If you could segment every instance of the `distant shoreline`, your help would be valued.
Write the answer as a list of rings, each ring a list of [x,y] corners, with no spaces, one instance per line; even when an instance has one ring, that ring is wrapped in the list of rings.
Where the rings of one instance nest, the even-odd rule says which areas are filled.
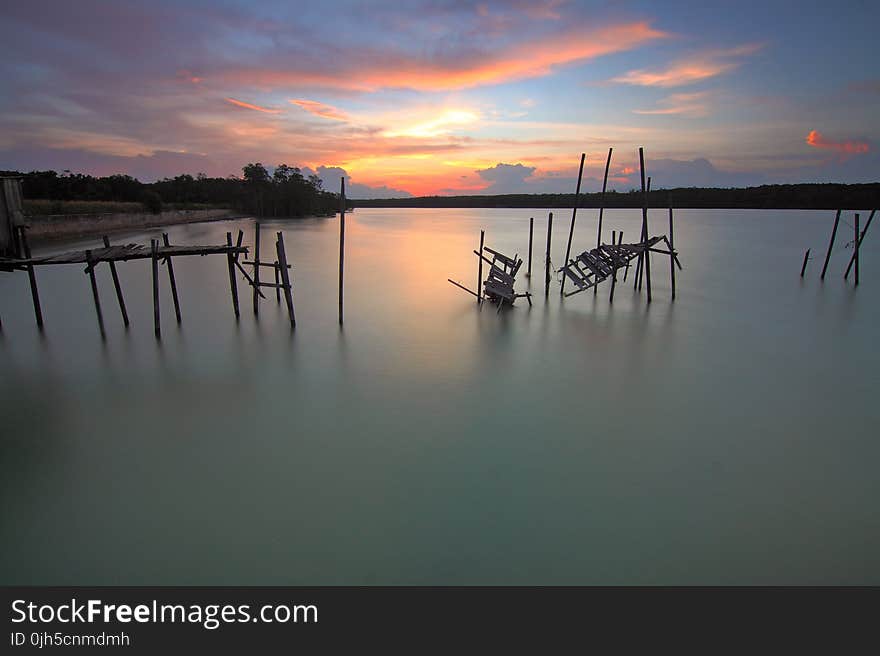
[[[648,208],[711,209],[871,209],[880,207],[880,182],[863,184],[814,184],[772,185],[744,188],[682,188],[653,190],[648,195]],[[370,199],[351,199],[353,207],[396,208],[510,208],[539,209],[570,208],[574,206],[575,193],[563,194],[520,194],[453,196],[427,196],[408,198]],[[578,200],[578,208],[641,208],[643,200],[641,192],[607,192],[603,198],[601,193],[582,193]]]

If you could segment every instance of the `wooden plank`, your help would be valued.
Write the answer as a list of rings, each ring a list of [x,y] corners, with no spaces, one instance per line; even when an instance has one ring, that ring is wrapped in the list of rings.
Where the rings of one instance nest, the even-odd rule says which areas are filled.
[[[95,272],[95,266],[91,259],[91,251],[86,249],[87,264],[88,262],[87,271],[90,279],[90,283],[100,332],[102,341],[106,340],[106,334],[103,319]]]
[[[118,303],[125,327],[129,328],[129,321],[120,282],[116,268],[115,262],[111,260],[109,263],[111,274]],[[106,235],[102,237],[105,248],[110,249],[110,244],[109,239]]]
[[[168,272],[176,318],[177,323],[180,324],[182,320],[181,317],[180,307],[172,261],[172,256],[168,255],[165,260]],[[166,248],[169,246],[169,239],[167,233],[163,233],[163,242]]]
[[[585,158],[585,153],[582,153],[580,162],[579,171],[570,225],[570,228],[564,261],[567,262],[570,257],[570,253],[577,212]],[[560,294],[564,296],[565,278],[563,275]]]
[[[294,306],[292,294],[292,290],[282,232],[277,232],[276,248],[283,288],[284,296],[288,310],[291,327],[295,327],[296,323]],[[340,306],[340,324],[342,323],[341,304]],[[343,183],[343,199],[344,197],[344,181]]]

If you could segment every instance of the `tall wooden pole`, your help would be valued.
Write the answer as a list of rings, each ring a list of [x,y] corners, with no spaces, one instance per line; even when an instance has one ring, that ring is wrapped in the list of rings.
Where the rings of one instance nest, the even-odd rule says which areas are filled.
[[[152,287],[154,315],[154,333],[157,340],[161,338],[160,308],[159,299],[158,266],[158,240],[151,238],[151,254],[152,276]]]
[[[808,248],[805,252],[800,273],[800,277],[803,278],[804,276],[806,267],[808,262],[811,249]]]
[[[294,307],[292,295],[292,287],[290,281],[282,232],[277,232],[276,248],[279,265],[280,277],[281,275],[285,299],[288,309],[290,322],[292,328],[296,324]]]
[[[545,262],[545,298],[549,297],[549,290],[551,278],[550,270],[551,262],[550,254],[551,248],[552,223],[553,219],[553,213],[550,211],[548,219]]]
[[[675,271],[674,238],[673,213],[673,208],[669,206],[669,238],[670,260],[670,270],[671,296],[672,300],[675,300],[676,294]]]
[[[612,154],[613,148],[609,148],[604,174],[602,190],[600,198],[600,202],[598,222],[597,243],[597,249],[601,246],[602,233],[604,209],[604,203],[607,186],[607,182]],[[597,289],[594,285],[594,294],[597,293]]]
[[[532,262],[533,240],[533,234],[534,218],[530,216],[529,223],[529,236],[528,259],[528,266],[527,270],[526,277],[530,278],[532,270]]]
[[[854,255],[853,253],[854,261],[854,281],[856,287],[859,283],[859,228],[860,217],[858,213],[856,213],[854,219]]]
[[[26,268],[28,273],[36,322],[40,331],[42,331],[44,326],[40,300],[37,285],[34,268],[30,263]],[[32,256],[27,239],[24,226],[19,226],[19,234],[20,244],[26,259],[30,260]]]
[[[99,328],[102,340],[106,340],[106,335],[101,307],[95,272],[95,263],[92,256],[92,251],[87,249],[85,252],[86,258],[87,269],[90,279],[91,288],[93,296]]]
[[[858,245],[860,246],[870,225],[877,210],[872,210],[866,223],[864,228],[862,230],[858,239]],[[855,250],[852,256],[845,273],[844,280],[848,279],[848,276],[853,265],[855,258]]]
[[[259,298],[260,270],[260,222],[255,222],[254,264],[253,281],[254,279],[253,292],[253,311],[255,316],[258,316],[259,312],[259,306],[258,302]]]
[[[644,155],[643,148],[639,147],[639,152],[641,179],[641,183],[643,195],[642,212],[643,217],[642,228],[644,249],[643,254],[643,266],[647,281],[647,302],[650,303],[652,299],[650,264],[650,253],[648,249],[648,229],[647,192],[645,176]]]
[[[830,258],[838,227],[841,214],[841,210],[837,210],[837,211],[830,239],[826,254],[822,271],[820,276],[820,280],[824,280]]]
[[[615,257],[612,263],[613,270],[612,271],[612,280],[610,293],[609,298],[609,304],[613,304],[613,301],[617,278],[616,251],[615,249],[611,249],[614,251]],[[616,245],[615,244],[615,233],[613,230],[612,235],[612,246]],[[618,238],[617,243],[620,243]],[[596,287],[594,284],[594,289]],[[622,231],[621,234],[622,237]]]
[[[575,224],[576,214],[578,207],[579,197],[585,158],[585,153],[582,153],[580,163],[578,177],[570,227],[570,231],[568,239],[564,264],[567,265],[569,260],[571,246]],[[564,296],[565,282],[565,277],[563,275],[560,294]]]
[[[338,321],[341,326],[343,323],[343,294],[344,272],[344,250],[345,228],[345,179],[343,175],[341,179],[340,208],[340,227],[339,250],[339,278],[338,301]]]
[[[120,282],[115,264],[112,260],[109,263],[111,274],[118,302],[125,327],[129,328],[129,321]],[[106,248],[110,248],[109,238],[105,235],[103,238],[103,243]]]
[[[482,273],[483,259],[484,237],[484,230],[480,230],[480,239],[478,264],[477,289],[477,303],[482,304]]]
[[[171,256],[166,256],[166,261],[171,289],[177,324],[180,324],[182,320],[181,315],[176,283]],[[170,246],[169,239],[167,233],[163,233],[163,242],[166,247]]]
[[[235,316],[237,321],[240,317],[239,304],[237,290],[237,285],[235,271],[235,258],[231,252],[227,252],[227,257],[229,276],[231,297]],[[232,246],[232,237],[231,232],[227,232],[227,246],[231,248]]]

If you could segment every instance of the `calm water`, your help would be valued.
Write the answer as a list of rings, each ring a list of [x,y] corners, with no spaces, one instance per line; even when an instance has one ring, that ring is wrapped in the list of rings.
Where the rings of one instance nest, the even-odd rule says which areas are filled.
[[[163,342],[153,339],[149,261],[119,265],[133,327],[122,330],[108,270],[98,271],[109,339],[101,346],[88,281],[80,265],[37,269],[47,329],[43,340],[35,330],[26,274],[0,274],[2,457],[0,464],[0,584],[681,584],[880,583],[880,418],[877,331],[880,315],[880,235],[868,234],[862,251],[861,286],[855,291],[842,280],[852,230],[842,224],[826,283],[817,281],[834,213],[790,211],[679,211],[675,235],[685,269],[678,274],[678,299],[669,301],[668,259],[653,258],[654,301],[649,308],[627,282],[608,306],[608,286],[560,301],[556,281],[545,303],[541,279],[547,213],[527,210],[363,210],[347,217],[346,328],[336,327],[337,218],[263,223],[263,252],[283,229],[294,272],[295,334],[272,294],[255,322],[248,290],[241,283],[242,319],[235,324],[224,257],[180,258],[174,262],[185,320],[178,330],[162,269]],[[486,228],[488,245],[506,252],[527,252],[529,215],[536,216],[533,309],[524,300],[500,315],[446,282],[447,276],[474,287],[479,228]],[[226,231],[244,228],[252,244],[252,220],[173,227],[172,242],[223,243]],[[638,235],[638,211],[606,213],[606,229],[624,229],[627,242]],[[580,213],[574,250],[595,243],[595,210]],[[552,260],[562,262],[570,212],[555,215]],[[651,233],[666,233],[666,215],[651,212]],[[804,282],[797,277],[806,247],[815,253]],[[146,244],[157,231],[123,236]]]

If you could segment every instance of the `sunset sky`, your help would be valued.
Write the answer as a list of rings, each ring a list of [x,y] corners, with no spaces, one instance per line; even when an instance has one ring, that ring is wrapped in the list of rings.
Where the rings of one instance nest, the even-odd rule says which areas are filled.
[[[349,195],[356,198],[435,194],[573,192],[580,152],[587,152],[585,189],[599,188],[608,148],[614,146],[610,186],[625,190],[637,185],[637,148],[644,145],[653,186],[735,186],[779,182],[867,182],[880,180],[880,62],[875,36],[880,10],[877,2],[566,2],[561,0],[364,2],[128,1],[81,0],[4,3],[0,34],[0,169],[65,169],[96,174],[127,173],[146,181],[182,173],[239,174],[245,162],[284,163],[317,172],[334,191],[344,170],[349,177]]]

